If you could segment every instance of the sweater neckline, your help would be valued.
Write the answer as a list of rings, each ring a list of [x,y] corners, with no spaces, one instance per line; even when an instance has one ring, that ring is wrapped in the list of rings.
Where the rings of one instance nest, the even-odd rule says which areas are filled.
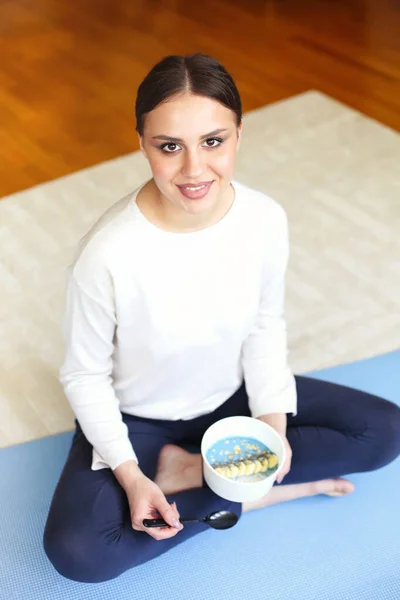
[[[213,233],[225,228],[230,222],[237,211],[238,201],[238,191],[237,182],[231,179],[231,184],[234,190],[234,199],[230,208],[224,216],[219,221],[214,224],[198,230],[189,232],[177,232],[165,230],[151,222],[143,213],[137,204],[136,199],[141,189],[147,184],[149,180],[147,180],[136,189],[131,199],[131,205],[141,223],[148,231],[160,236],[168,237],[171,239],[191,239],[213,234]]]

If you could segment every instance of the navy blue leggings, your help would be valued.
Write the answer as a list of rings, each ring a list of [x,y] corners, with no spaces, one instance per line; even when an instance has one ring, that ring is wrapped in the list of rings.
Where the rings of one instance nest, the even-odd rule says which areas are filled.
[[[154,558],[208,528],[203,523],[187,526],[173,538],[157,542],[146,533],[133,530],[131,526],[127,498],[110,469],[91,471],[92,449],[78,424],[70,452],[53,497],[44,534],[44,547],[48,557],[58,572],[70,579],[85,582],[99,582],[115,578],[125,571]],[[304,377],[296,377],[298,396],[298,416],[288,416],[287,436],[293,451],[292,468],[281,485],[312,481],[377,469],[394,460],[400,453],[400,408],[388,401],[345,387]],[[167,443],[199,446],[202,435],[211,424],[224,417],[236,415],[249,415],[248,399],[244,386],[213,413],[188,421],[166,421],[146,419],[123,415],[142,470],[149,478],[154,478],[160,449]],[[167,496],[169,502],[176,502],[180,514],[202,517],[215,510],[229,510],[241,515],[241,505],[227,501],[217,496],[207,486]]]

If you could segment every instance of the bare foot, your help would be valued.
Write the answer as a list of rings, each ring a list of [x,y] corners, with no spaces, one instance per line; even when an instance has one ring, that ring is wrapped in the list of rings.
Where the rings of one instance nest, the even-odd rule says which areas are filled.
[[[315,489],[317,494],[322,494],[334,497],[339,497],[353,492],[355,488],[353,484],[349,481],[341,478],[337,478],[335,479],[330,479],[314,482]]]
[[[268,494],[260,499],[252,502],[247,502],[243,504],[243,512],[264,508],[271,505],[304,497],[319,495],[321,494],[336,497],[346,495],[354,491],[354,485],[348,480],[338,478],[336,479],[330,479],[313,482],[297,484],[274,486]]]
[[[171,494],[198,487],[202,487],[202,470],[201,455],[190,453],[176,445],[168,444],[163,447],[159,456],[157,473],[155,478],[155,482],[165,494]]]
[[[190,489],[202,487],[202,459],[200,454],[192,454],[176,445],[168,444],[162,448],[159,456],[157,473],[154,481],[166,495]],[[242,504],[243,512],[263,508],[278,503],[322,494],[334,497],[339,497],[353,492],[355,488],[350,481],[340,478],[304,483],[274,486],[267,495],[258,500]]]

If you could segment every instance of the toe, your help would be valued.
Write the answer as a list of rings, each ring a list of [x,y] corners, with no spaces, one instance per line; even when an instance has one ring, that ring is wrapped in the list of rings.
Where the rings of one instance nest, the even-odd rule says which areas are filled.
[[[318,481],[314,483],[314,494],[322,494],[335,497],[340,496],[346,495],[353,492],[355,488],[353,484],[349,481],[341,478],[334,479],[330,479]]]
[[[331,490],[327,491],[327,495],[334,496],[341,496],[349,494],[354,492],[355,488],[353,484],[349,481],[344,479],[332,479],[333,484]]]

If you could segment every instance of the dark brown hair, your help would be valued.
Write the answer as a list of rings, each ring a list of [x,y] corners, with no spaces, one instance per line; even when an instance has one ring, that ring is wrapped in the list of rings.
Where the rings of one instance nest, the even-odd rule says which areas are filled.
[[[190,55],[168,55],[154,66],[139,86],[137,96],[135,109],[136,117],[136,129],[140,136],[143,135],[145,115],[161,104],[177,94],[185,92],[214,99],[235,113],[237,126],[242,123],[242,106],[239,93],[232,77],[218,60],[203,54],[198,53]]]

